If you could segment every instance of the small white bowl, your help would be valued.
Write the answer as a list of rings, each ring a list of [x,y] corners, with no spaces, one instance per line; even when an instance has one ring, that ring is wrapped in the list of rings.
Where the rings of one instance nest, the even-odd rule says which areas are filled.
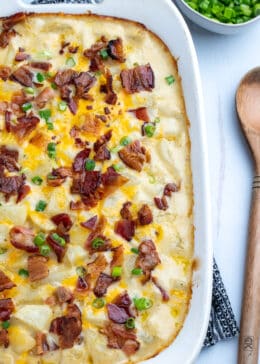
[[[216,21],[205,16],[193,9],[183,0],[174,0],[176,4],[183,13],[187,17],[196,24],[212,32],[217,33],[224,34],[228,35],[237,33],[251,26],[256,22],[260,20],[260,15],[250,20],[243,23],[237,24],[228,24]]]

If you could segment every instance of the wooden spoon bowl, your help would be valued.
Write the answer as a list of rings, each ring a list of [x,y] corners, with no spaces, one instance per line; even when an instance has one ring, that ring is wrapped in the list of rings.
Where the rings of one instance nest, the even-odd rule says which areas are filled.
[[[248,142],[254,158],[255,164],[255,176],[253,182],[253,186],[252,201],[248,234],[248,245],[243,300],[240,330],[238,361],[239,364],[258,364],[259,339],[260,333],[260,66],[247,73],[241,81],[236,94],[236,105],[239,118],[241,125]]]

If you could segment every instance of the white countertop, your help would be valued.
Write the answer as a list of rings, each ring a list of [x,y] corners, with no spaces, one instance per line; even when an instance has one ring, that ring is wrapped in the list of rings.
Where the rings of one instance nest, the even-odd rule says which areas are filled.
[[[229,36],[219,35],[205,31],[189,23],[190,28],[198,56],[201,74],[204,97],[207,128],[211,185],[214,248],[215,256],[225,284],[238,323],[240,319],[241,302],[247,234],[247,229],[253,172],[253,167],[250,153],[239,127],[236,115],[234,100],[236,89],[241,78],[249,69],[260,65],[260,19],[252,28],[240,34]],[[203,349],[195,364],[236,364],[238,338],[221,342],[210,348]]]

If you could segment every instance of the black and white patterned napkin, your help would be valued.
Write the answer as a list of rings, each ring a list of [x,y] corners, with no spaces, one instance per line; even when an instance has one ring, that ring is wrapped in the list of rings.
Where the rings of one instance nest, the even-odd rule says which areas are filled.
[[[211,314],[207,334],[204,342],[204,346],[207,347],[211,346],[217,343],[218,341],[228,339],[234,337],[238,335],[239,331],[234,315],[229,299],[220,274],[217,264],[214,259],[213,268],[213,290],[212,301]],[[35,0],[30,2],[33,4],[44,4],[67,3],[99,3],[103,0]]]

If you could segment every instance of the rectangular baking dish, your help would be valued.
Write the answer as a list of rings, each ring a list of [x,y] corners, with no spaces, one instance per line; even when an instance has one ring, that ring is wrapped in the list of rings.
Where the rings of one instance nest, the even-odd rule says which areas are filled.
[[[158,35],[167,45],[178,62],[178,67],[181,78],[187,113],[190,121],[191,157],[193,175],[194,193],[195,257],[198,263],[193,276],[193,292],[190,310],[183,328],[172,345],[157,356],[144,363],[151,364],[190,364],[194,362],[196,357],[200,351],[206,334],[211,306],[212,280],[212,249],[211,228],[209,186],[207,159],[206,135],[201,86],[198,64],[196,54],[190,33],[184,20],[175,6],[170,0],[105,0],[97,4],[67,4],[31,5],[28,0],[10,0],[0,4],[0,17],[7,16],[19,11],[32,12],[59,12],[80,14],[89,11],[99,14],[121,17],[141,22]]]

